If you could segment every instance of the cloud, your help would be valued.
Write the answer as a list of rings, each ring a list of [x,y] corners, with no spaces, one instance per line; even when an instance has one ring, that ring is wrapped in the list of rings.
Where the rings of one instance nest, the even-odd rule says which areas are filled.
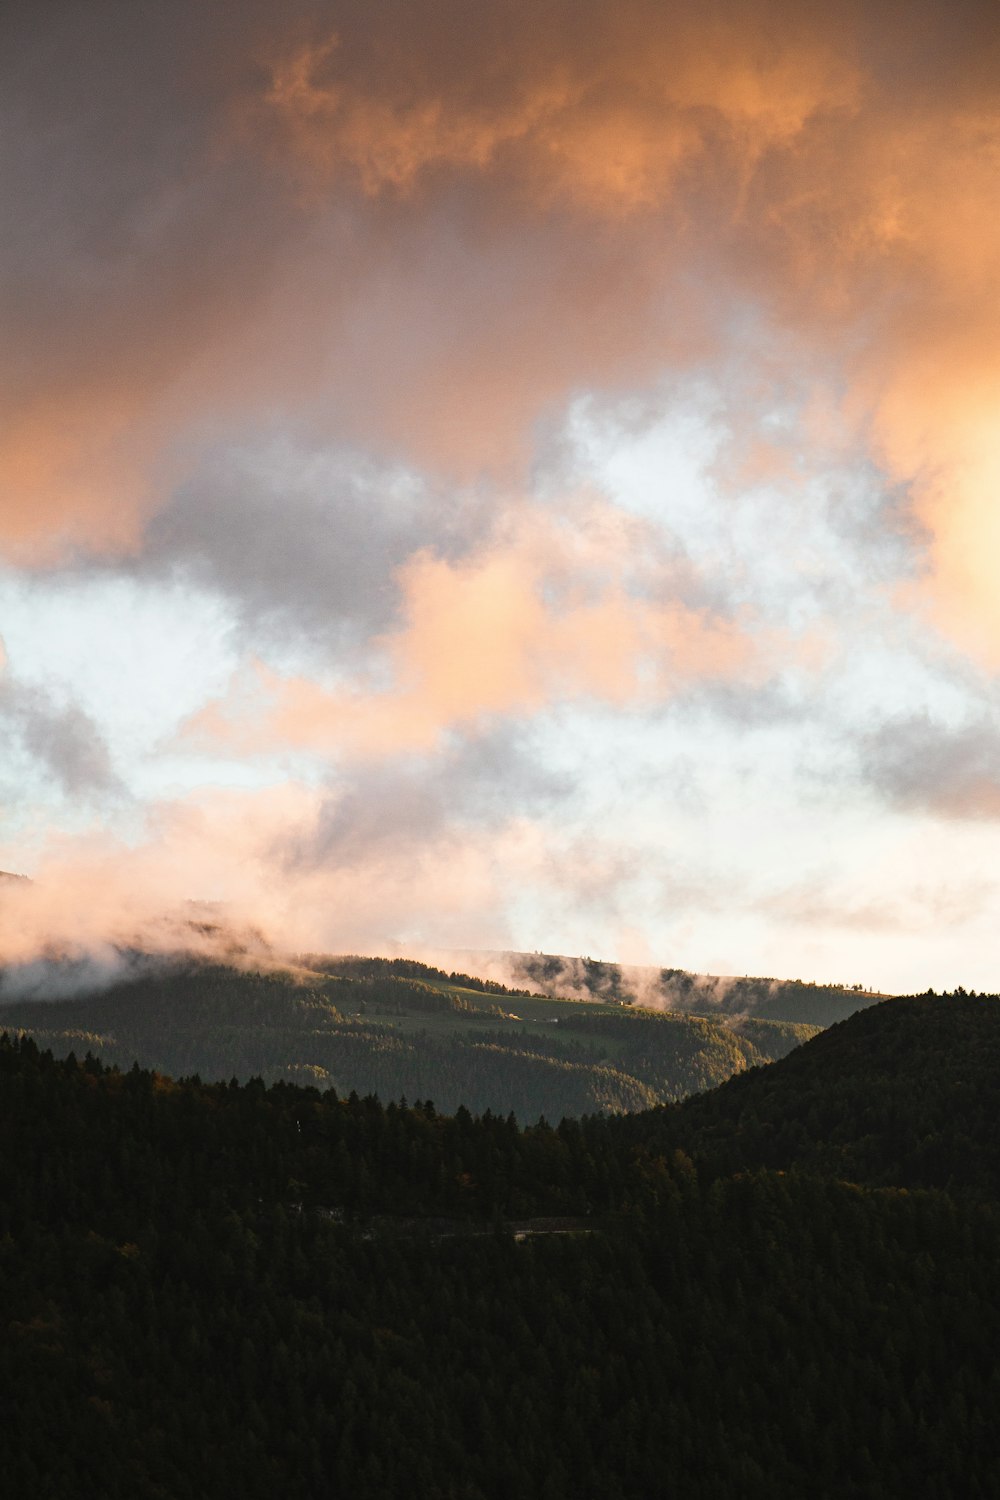
[[[157,463],[179,419],[192,419],[191,399],[179,399],[183,370],[198,358],[199,342],[237,336],[239,309],[274,237],[263,223],[250,247],[236,200],[240,174],[211,150],[226,73],[220,50],[225,20],[188,7],[182,24],[167,23],[154,6],[111,3],[86,9],[56,3],[42,27],[26,7],[15,7],[5,49],[2,128],[9,145],[0,174],[11,217],[4,247],[3,314],[6,327],[0,453],[0,543],[23,561],[65,556],[74,549],[128,551],[138,544],[142,517],[159,499]],[[255,31],[248,6],[247,35]]]
[[[399,625],[377,640],[378,657],[366,674],[330,688],[306,678],[283,678],[258,661],[237,681],[227,699],[201,710],[188,726],[187,739],[251,752],[285,746],[365,756],[432,750],[452,728],[478,729],[503,716],[533,715],[556,701],[589,698],[621,706],[662,701],[691,679],[760,674],[760,653],[745,629],[722,615],[684,601],[677,584],[691,586],[683,568],[654,557],[655,534],[608,508],[595,505],[567,518],[521,512],[504,519],[497,536],[471,555],[452,561],[424,549],[408,559],[397,575],[402,599]],[[641,533],[651,542],[650,557],[635,546]]]
[[[349,16],[324,37],[277,58],[261,110],[297,158],[324,179],[348,174],[369,197],[385,191],[406,195],[434,173],[496,171],[522,180],[546,201],[558,196],[588,208],[619,213],[661,204],[688,160],[719,144],[751,160],[770,147],[794,139],[817,110],[849,108],[857,99],[858,73],[832,28],[791,26],[788,7],[720,8],[712,25],[680,8],[640,2],[612,12],[599,5],[570,6],[559,1],[533,8],[531,25],[518,6],[499,4],[473,19],[460,4],[437,6],[436,25],[421,16],[422,46],[389,39]]]
[[[470,839],[487,841],[513,817],[524,819],[544,814],[566,802],[572,791],[569,779],[541,766],[525,731],[506,724],[492,733],[454,742],[437,755],[424,759],[409,757],[358,765],[327,794],[305,836],[290,839],[281,857],[292,868],[354,863],[382,850],[391,860],[404,847],[439,839],[451,829],[463,828]]]
[[[296,951],[384,952],[399,944],[409,951],[456,947],[470,940],[486,947],[511,947],[511,907],[526,890],[562,891],[570,901],[574,869],[565,867],[544,826],[516,809],[494,810],[484,826],[468,816],[442,816],[439,787],[421,787],[411,773],[346,784],[337,793],[288,783],[252,792],[204,792],[149,808],[142,835],[126,840],[103,831],[49,837],[33,866],[31,882],[7,882],[0,891],[0,964],[17,967],[56,957],[115,966],[120,948],[155,953],[193,951],[230,960],[242,943],[249,946],[248,962],[267,962]],[[477,803],[469,777],[469,807]]]
[[[167,27],[154,7],[56,7],[42,27],[20,12],[8,69],[6,198],[11,207],[1,485],[0,545],[24,560],[141,549],[145,523],[185,481],[205,444],[274,421],[461,476],[529,462],[537,429],[579,391],[648,384],[667,367],[717,371],[769,327],[796,331],[795,365],[765,370],[771,383],[818,377],[895,482],[912,486],[915,512],[930,534],[935,616],[989,657],[996,632],[978,538],[989,536],[996,329],[989,312],[1000,244],[991,208],[999,125],[988,60],[998,48],[993,10],[936,6],[838,10],[761,0],[695,17],[685,5],[512,4],[369,7],[344,3],[242,8],[182,6]]]
[[[977,924],[992,924],[997,894],[997,883],[980,875],[956,876],[929,871],[923,878],[900,865],[894,872],[891,888],[865,876],[851,884],[825,875],[806,876],[781,888],[772,889],[754,901],[754,909],[770,920],[778,919],[789,931],[799,928],[818,934],[884,937],[915,942],[925,938],[940,941],[940,934],[961,926],[974,930]]]
[[[76,704],[58,699],[40,687],[17,680],[9,671],[0,641],[0,720],[7,742],[8,755],[12,739],[19,744],[32,763],[54,782],[63,793],[74,798],[123,794],[124,787],[113,765],[108,748],[96,723]]]
[[[928,714],[917,714],[892,720],[862,740],[859,746],[863,778],[881,797],[900,810],[926,812],[945,818],[968,820],[1000,818],[1000,727],[991,719],[984,718],[955,728],[937,723]]]
[[[210,454],[198,471],[151,520],[144,535],[142,554],[128,566],[136,577],[168,575],[227,598],[245,634],[262,639],[308,640],[325,651],[358,643],[391,623],[398,602],[391,575],[433,534],[440,550],[462,546],[481,524],[475,498],[443,495],[406,470],[376,466],[359,454],[309,451],[278,439]]]

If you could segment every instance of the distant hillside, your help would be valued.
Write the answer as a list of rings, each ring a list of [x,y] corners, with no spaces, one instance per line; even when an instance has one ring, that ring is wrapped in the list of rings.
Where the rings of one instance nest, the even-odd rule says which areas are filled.
[[[536,953],[468,953],[469,964],[483,972],[501,971],[511,983],[546,995],[671,1010],[719,1017],[751,1015],[764,1019],[788,1021],[824,1028],[887,996],[861,987],[747,976],[714,976],[677,969],[625,965],[587,958]]]
[[[74,998],[0,1003],[0,1028],[28,1031],[58,1054],[90,1052],[127,1070],[135,1062],[181,1076],[295,1081],[381,1099],[432,1099],[438,1109],[513,1112],[523,1121],[641,1110],[708,1088],[741,1071],[781,1056],[812,1034],[814,1029],[789,1023],[661,1014],[621,1005],[561,1000],[504,990],[500,985],[406,961],[310,956],[311,968],[261,974],[227,966],[184,962],[139,965],[138,977]]]

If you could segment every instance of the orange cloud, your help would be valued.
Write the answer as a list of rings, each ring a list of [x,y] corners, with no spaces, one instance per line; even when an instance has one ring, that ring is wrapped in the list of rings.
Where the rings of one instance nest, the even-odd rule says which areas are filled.
[[[990,668],[1000,667],[1000,610],[994,572],[1000,537],[1000,447],[995,420],[1000,398],[997,352],[1000,347],[1000,316],[994,292],[1000,278],[1000,230],[991,206],[1000,159],[1000,106],[991,111],[954,109],[928,121],[889,130],[873,162],[873,178],[883,191],[875,199],[892,208],[881,256],[888,285],[873,320],[872,337],[850,362],[848,407],[867,427],[872,448],[892,481],[909,485],[915,517],[929,536],[928,568],[922,591],[939,626]]]
[[[185,950],[231,959],[242,941],[252,964],[295,951],[383,951],[392,939],[459,945],[474,931],[486,945],[509,940],[500,915],[513,883],[541,875],[549,861],[545,838],[529,820],[512,817],[484,838],[457,825],[412,837],[402,828],[391,842],[369,841],[342,859],[331,853],[319,861],[308,856],[328,795],[292,783],[251,792],[210,791],[152,809],[143,837],[130,842],[103,832],[48,838],[34,865],[31,882],[0,882],[0,966],[27,964],[39,959],[88,956],[114,970],[117,947],[152,953]]]
[[[0,545],[19,562],[51,561],[64,555],[76,545],[90,550],[120,554],[135,551],[141,536],[140,518],[150,503],[146,470],[150,454],[133,425],[139,415],[134,394],[86,389],[69,393],[65,398],[46,394],[9,418],[0,445],[0,491],[6,499],[0,511]]]
[[[455,563],[420,551],[399,571],[402,625],[376,643],[377,665],[363,677],[333,689],[303,678],[282,678],[258,662],[226,699],[199,712],[186,733],[247,751],[283,746],[351,754],[385,754],[435,748],[450,729],[481,726],[495,716],[534,713],[556,702],[587,698],[619,706],[660,702],[690,680],[760,673],[759,647],[738,624],[650,591],[648,578],[642,592],[631,552],[638,538],[593,512],[578,528],[527,516],[485,550]]]
[[[1000,634],[991,575],[997,468],[990,428],[995,407],[1000,229],[993,206],[1000,154],[996,11],[935,5],[829,8],[772,0],[695,11],[682,4],[461,3],[425,7],[313,6],[236,30],[199,21],[192,46],[161,57],[153,30],[136,43],[154,90],[148,101],[127,97],[117,73],[71,109],[59,80],[80,71],[80,35],[66,22],[53,23],[44,56],[19,74],[26,140],[17,143],[10,213],[23,252],[10,281],[9,381],[0,395],[0,547],[30,560],[76,545],[121,552],[140,546],[144,518],[163,500],[204,437],[286,422],[467,479],[485,469],[523,473],[538,432],[579,390],[633,387],[672,367],[713,365],[724,384],[729,354],[776,330],[794,333],[794,361],[768,372],[776,388],[806,377],[840,393],[859,443],[913,493],[914,514],[930,535],[928,590],[938,621],[991,665],[1000,664]],[[130,158],[121,112],[142,127],[143,173]]]
[[[29,47],[18,85],[25,135],[14,143],[10,212],[17,225],[5,359],[10,378],[0,395],[0,548],[43,562],[74,546],[109,552],[134,550],[149,512],[162,502],[205,436],[288,419],[464,474],[528,458],[532,424],[579,385],[631,379],[706,341],[697,311],[673,305],[651,318],[678,263],[667,234],[595,242],[584,223],[559,222],[552,209],[660,212],[683,164],[710,149],[742,160],[796,136],[815,109],[838,108],[852,96],[854,71],[831,42],[764,19],[723,18],[707,38],[684,11],[643,4],[617,12],[547,5],[526,20],[512,7],[442,7],[436,17],[338,5],[339,46],[329,32],[303,46],[304,17],[293,6],[280,24],[251,18],[236,31],[191,10],[190,51],[138,27],[129,64],[147,91],[136,98],[103,52],[89,59],[100,85],[79,101],[59,81],[87,66],[86,42],[66,17],[47,30],[44,58]],[[427,203],[423,184],[447,188],[447,176],[460,178],[459,197]],[[303,192],[304,178],[336,181],[335,193]]]
[[[785,14],[777,27],[769,6],[756,14],[740,8],[706,22],[680,7],[639,4],[613,11],[589,11],[577,19],[561,4],[535,9],[535,26],[510,13],[500,54],[492,37],[457,12],[452,18],[462,38],[462,64],[447,71],[418,47],[381,53],[377,72],[335,34],[276,60],[264,101],[300,162],[320,176],[354,175],[364,194],[410,193],[435,171],[508,172],[523,178],[540,197],[558,196],[591,210],[619,212],[661,206],[686,160],[711,147],[753,160],[768,148],[792,141],[817,111],[853,107],[860,78],[855,63],[839,50],[837,36],[798,34]]]

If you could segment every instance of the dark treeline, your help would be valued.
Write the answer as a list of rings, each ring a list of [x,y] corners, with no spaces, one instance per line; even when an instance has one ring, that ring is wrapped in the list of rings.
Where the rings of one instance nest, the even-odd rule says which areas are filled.
[[[990,1496],[996,1494],[1000,1212],[983,1176],[959,1167],[982,1147],[995,1090],[996,1001],[893,1001],[703,1099],[627,1117],[591,1117],[519,1128],[513,1116],[443,1115],[429,1102],[388,1102],[286,1084],[177,1082],[146,1070],[110,1071],[92,1057],[57,1061],[28,1038],[0,1041],[0,1272],[9,1333],[0,1350],[7,1489],[15,1495],[77,1498],[382,1495],[447,1500],[675,1495],[740,1500]],[[783,1172],[753,1158],[811,1094]],[[919,1159],[930,1186],[916,1190],[838,1181],[852,1141],[861,1179],[905,1181]],[[904,1079],[879,1137],[867,1087],[897,1070]],[[823,1121],[837,1121],[841,1153],[832,1167],[815,1154]],[[518,1242],[514,1221],[545,1215],[542,1231]],[[935,1154],[925,1159],[913,1144],[935,1137]],[[741,1123],[740,1099],[758,1102]]]

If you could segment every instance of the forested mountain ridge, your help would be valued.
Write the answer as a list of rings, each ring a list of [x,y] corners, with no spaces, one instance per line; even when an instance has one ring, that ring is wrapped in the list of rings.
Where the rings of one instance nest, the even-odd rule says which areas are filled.
[[[126,1070],[136,1061],[174,1075],[295,1081],[387,1098],[432,1098],[441,1110],[514,1111],[521,1120],[644,1109],[710,1087],[732,1073],[780,1057],[814,1031],[791,1023],[654,1013],[619,1004],[560,1000],[505,989],[494,983],[404,960],[308,957],[292,972],[263,972],[187,960],[153,962],[135,954],[134,977],[73,999],[0,1003],[0,1027],[30,1031],[57,1052],[89,1050]]]
[[[11,1494],[65,1500],[323,1496],[342,1491],[357,1500],[643,1499],[662,1494],[718,1500],[798,1500],[807,1495],[896,1500],[902,1495],[981,1500],[995,1493],[1000,1210],[986,1195],[856,1187],[803,1167],[781,1175],[749,1160],[734,1174],[722,1167],[708,1114],[705,1158],[668,1145],[664,1126],[680,1120],[695,1143],[698,1101],[631,1116],[519,1128],[511,1117],[444,1117],[424,1103],[401,1106],[290,1085],[181,1083],[147,1071],[108,1072],[94,1058],[55,1060],[28,1039],[0,1041],[0,1287],[9,1326],[0,1350],[0,1396],[6,1409],[4,1471]],[[919,1094],[933,1081],[937,1056],[968,1055],[958,1036],[970,1015],[962,1002],[930,1012],[889,1004],[844,1027],[834,1051],[872,1055],[874,1075],[897,1055]],[[745,1093],[769,1077],[794,1099],[799,1087],[786,1062],[746,1076]],[[517,1242],[510,1221],[521,1215],[559,1215],[546,1232]],[[815,1067],[833,1092],[835,1069]]]
[[[825,1027],[889,996],[864,987],[752,976],[724,976],[698,973],[677,968],[627,965],[584,957],[510,951],[467,955],[472,966],[499,967],[515,983],[546,995],[643,1006],[685,1014],[702,1014],[718,1019],[744,1016]]]
[[[676,1111],[659,1112],[662,1149],[681,1147],[696,1151],[706,1167],[719,1173],[761,1168],[804,1171],[872,1185],[937,1188],[1000,1195],[1000,997],[956,994],[901,997],[866,1009],[823,1032],[767,1068],[750,1071],[682,1104]],[[648,1142],[648,1123],[637,1127]]]

